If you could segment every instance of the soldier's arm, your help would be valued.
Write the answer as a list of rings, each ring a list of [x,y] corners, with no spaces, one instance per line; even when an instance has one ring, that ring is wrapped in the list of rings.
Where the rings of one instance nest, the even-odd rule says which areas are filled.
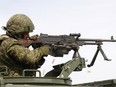
[[[30,50],[30,49],[20,45],[21,44],[18,44],[17,40],[13,39],[8,39],[6,40],[1,44],[4,45],[5,48],[6,46],[7,50],[7,54],[13,58],[18,61],[25,62],[27,64],[34,64],[38,62],[39,62],[39,61],[43,56],[48,55],[49,51],[49,47],[45,46],[39,48],[33,49],[35,50]]]

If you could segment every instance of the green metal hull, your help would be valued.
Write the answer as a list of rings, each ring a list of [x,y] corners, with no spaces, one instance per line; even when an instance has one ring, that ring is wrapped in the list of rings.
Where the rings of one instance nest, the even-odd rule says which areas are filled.
[[[71,83],[73,82],[69,79],[71,78],[52,78],[38,77],[0,77],[0,87],[116,87],[116,81],[115,79],[109,80],[99,81],[87,83],[79,84],[72,85]]]

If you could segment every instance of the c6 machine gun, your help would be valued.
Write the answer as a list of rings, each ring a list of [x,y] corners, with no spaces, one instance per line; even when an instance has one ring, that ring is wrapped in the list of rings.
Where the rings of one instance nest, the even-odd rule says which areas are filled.
[[[104,58],[104,60],[110,61],[110,59],[108,59],[103,50],[101,46],[102,44],[103,46],[103,42],[116,42],[116,39],[115,41],[112,35],[111,39],[92,39],[84,38],[86,39],[80,38],[81,34],[79,33],[73,33],[69,35],[61,35],[55,36],[57,35],[40,34],[39,38],[31,45],[35,48],[38,47],[42,45],[49,45],[51,48],[51,52],[49,54],[55,57],[63,57],[64,54],[68,54],[69,52],[69,51],[73,50],[74,52],[74,54],[72,60],[69,61],[63,64],[58,65],[54,66],[54,70],[53,70],[49,72],[48,72],[46,76],[51,76],[55,77],[59,76],[62,77],[66,77],[73,71],[81,71],[85,66],[85,61],[83,57],[82,59],[78,51],[79,50],[79,46],[88,45],[97,45],[97,49],[93,58],[90,64],[86,65],[89,67],[93,66],[97,57],[97,56],[99,52],[100,51]]]

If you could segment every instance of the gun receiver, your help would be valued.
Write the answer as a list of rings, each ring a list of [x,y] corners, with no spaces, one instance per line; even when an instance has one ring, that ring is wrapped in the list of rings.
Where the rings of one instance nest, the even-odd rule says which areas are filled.
[[[103,46],[103,42],[116,42],[116,39],[115,41],[112,35],[111,39],[89,39],[87,38],[83,39],[85,38],[80,38],[81,34],[79,33],[72,33],[69,35],[52,35],[44,34],[40,34],[39,38],[34,42],[35,43],[31,45],[35,48],[41,45],[47,45],[51,46],[52,50],[50,53],[50,55],[57,57],[63,57],[64,54],[68,54],[70,52],[68,51],[74,50],[74,54],[76,52],[78,52],[79,48],[79,46],[88,45],[97,45],[97,50],[91,62],[88,66],[89,67],[93,66],[99,52],[100,51],[104,58],[104,60],[110,61],[110,59],[108,59],[103,50],[101,46],[102,44]]]

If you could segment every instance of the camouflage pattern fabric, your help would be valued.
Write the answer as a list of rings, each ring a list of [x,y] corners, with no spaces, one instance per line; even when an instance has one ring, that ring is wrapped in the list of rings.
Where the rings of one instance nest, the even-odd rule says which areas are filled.
[[[49,47],[48,46],[44,46],[39,48],[33,49],[35,50],[31,50],[28,48],[24,47],[20,44],[19,44],[18,40],[12,38],[8,38],[4,40],[3,40],[1,44],[0,45],[0,62],[5,65],[8,66],[11,72],[10,71],[9,76],[19,75],[23,75],[22,74],[23,69],[27,69],[31,68],[36,69],[40,66],[38,65],[40,61],[43,56],[48,55],[49,51]]]

